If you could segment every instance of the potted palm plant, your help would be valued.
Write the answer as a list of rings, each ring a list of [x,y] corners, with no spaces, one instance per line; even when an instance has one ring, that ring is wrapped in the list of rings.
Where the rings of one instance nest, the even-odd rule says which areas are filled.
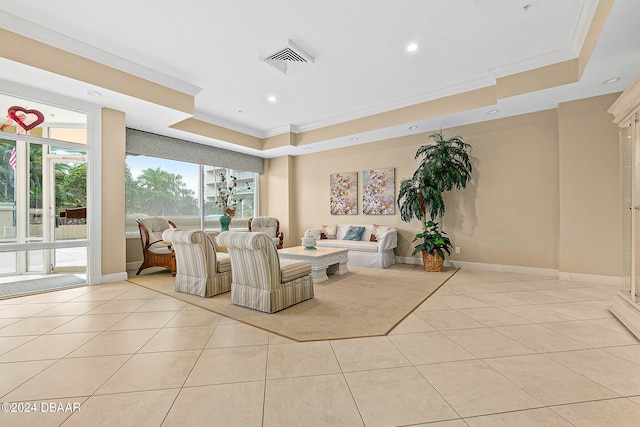
[[[402,221],[409,222],[416,220],[421,222],[422,232],[415,235],[413,242],[422,242],[416,246],[412,255],[422,252],[425,270],[432,271],[442,271],[442,265],[444,258],[444,252],[450,253],[451,242],[440,228],[439,223],[434,220],[440,218],[445,214],[445,206],[443,196],[444,192],[456,189],[464,189],[471,177],[472,165],[469,156],[472,147],[463,141],[462,137],[458,136],[447,138],[440,132],[429,136],[434,142],[419,147],[414,158],[419,161],[419,165],[412,177],[401,181],[397,201]],[[441,259],[434,262],[429,261],[433,256]]]

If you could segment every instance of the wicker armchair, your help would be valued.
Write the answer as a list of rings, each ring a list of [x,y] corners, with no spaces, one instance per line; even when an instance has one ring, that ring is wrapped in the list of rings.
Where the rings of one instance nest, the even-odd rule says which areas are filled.
[[[159,217],[137,218],[136,220],[139,229],[143,255],[143,261],[135,275],[139,275],[142,270],[151,267],[161,267],[169,269],[174,277],[176,274],[176,263],[173,249],[169,243],[163,241],[162,236],[163,231],[172,228],[176,228],[176,226],[172,221]]]

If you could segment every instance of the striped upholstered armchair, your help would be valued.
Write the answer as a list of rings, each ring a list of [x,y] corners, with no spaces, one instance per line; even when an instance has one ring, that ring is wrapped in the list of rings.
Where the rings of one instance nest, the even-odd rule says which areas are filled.
[[[176,282],[176,291],[197,295],[204,297],[209,297],[231,291],[231,263],[228,254],[217,252],[213,241],[207,234],[200,230],[190,230],[182,231],[174,229],[168,229],[163,232],[163,240],[171,243],[175,253],[177,267]]]
[[[290,260],[280,260],[275,246],[267,234],[259,232],[222,232],[217,236],[216,241],[219,246],[226,247],[231,259],[232,272],[231,303],[269,313],[278,311],[313,297],[314,295],[310,263]]]

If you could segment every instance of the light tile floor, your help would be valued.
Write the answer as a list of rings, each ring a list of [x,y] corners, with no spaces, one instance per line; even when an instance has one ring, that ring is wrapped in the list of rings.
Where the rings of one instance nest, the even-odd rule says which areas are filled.
[[[78,288],[0,301],[0,402],[15,402],[15,406],[3,404],[0,419],[1,426],[191,426],[435,426],[441,427],[530,426],[638,426],[640,418],[640,343],[608,312],[607,305],[617,291],[616,287],[556,280],[521,274],[461,270],[388,336],[331,341],[298,343],[126,282]]]

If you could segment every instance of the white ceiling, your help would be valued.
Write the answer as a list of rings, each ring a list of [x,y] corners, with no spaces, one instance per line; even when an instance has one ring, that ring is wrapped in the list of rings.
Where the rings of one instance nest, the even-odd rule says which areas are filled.
[[[499,77],[577,57],[598,0],[377,0],[331,0],[315,1],[285,0],[205,1],[131,0],[31,2],[4,0],[0,6],[0,26],[194,95],[197,118],[262,138],[287,131],[305,131],[489,85]],[[640,0],[617,0],[580,82],[501,100],[495,106],[314,144],[315,151],[556,107],[560,102],[623,90],[640,71]],[[268,157],[285,154],[306,154],[303,148],[289,147],[261,152],[167,128],[186,115],[0,58],[0,79],[44,89],[125,111],[129,127]],[[287,76],[259,59],[285,45],[289,39],[316,59],[313,64]],[[405,48],[410,41],[418,44],[420,49],[410,54]],[[619,76],[619,82],[603,86],[600,81]],[[98,98],[87,96],[85,90],[97,90],[103,95]],[[486,115],[490,109],[499,109],[498,114]],[[407,125],[418,125],[417,129],[409,130]],[[278,102],[267,101],[272,94]]]

